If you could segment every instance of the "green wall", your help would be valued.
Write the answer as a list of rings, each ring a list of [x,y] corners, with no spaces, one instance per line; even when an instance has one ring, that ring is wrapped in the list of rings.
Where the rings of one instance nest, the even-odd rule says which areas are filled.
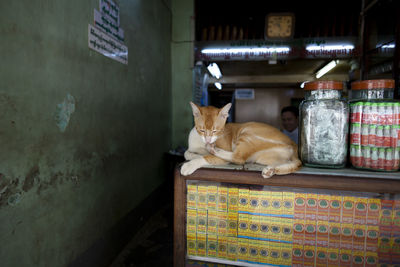
[[[18,0],[14,1],[0,1],[0,127],[0,252],[1,266],[65,266],[83,252],[165,180],[164,153],[171,148],[172,133],[171,46],[172,13],[170,0],[119,0],[121,26],[125,32],[125,44],[129,50],[129,64],[125,65],[110,59],[88,48],[88,23],[93,24],[93,10],[99,6],[99,0],[81,1]],[[58,107],[68,95],[73,96],[75,108],[64,132],[58,127],[56,119],[66,113]]]
[[[192,91],[193,85],[193,78],[192,71],[194,64],[194,31],[195,27],[194,6],[194,0],[172,0],[173,14],[172,43],[172,130],[172,145],[175,149],[178,146],[187,147],[187,141],[189,133],[193,126],[192,112],[188,101],[192,101],[193,95]]]

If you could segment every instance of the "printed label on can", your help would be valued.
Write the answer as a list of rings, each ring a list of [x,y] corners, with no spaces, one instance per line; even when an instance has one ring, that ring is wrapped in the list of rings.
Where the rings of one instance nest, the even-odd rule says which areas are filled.
[[[384,166],[385,170],[393,170],[394,168],[393,151],[394,150],[390,148],[385,150],[386,153],[385,162]]]
[[[350,115],[351,123],[361,123],[362,112],[363,104],[362,102],[357,102],[351,106],[351,113]]]
[[[353,153],[353,157],[351,158],[351,162],[354,167],[362,167],[363,159],[361,151],[361,146],[352,146],[351,149],[351,153]]]
[[[385,103],[385,121],[386,125],[392,125],[394,121],[393,116],[394,118],[393,113],[393,107],[394,107],[393,103]]]
[[[370,122],[371,107],[371,103],[367,102],[365,102],[363,107],[362,114],[362,124],[369,124]]]
[[[381,124],[380,126],[377,126],[376,133],[376,146],[378,147],[382,147],[384,142],[384,128]]]
[[[368,145],[371,146],[376,146],[376,125],[370,125],[369,128],[368,141]]]
[[[361,145],[366,146],[368,145],[369,139],[369,126],[368,124],[364,124],[362,125],[361,134]]]
[[[371,150],[371,168],[376,169],[378,168],[378,148],[374,147]]]
[[[370,122],[371,125],[376,125],[378,122],[378,103],[372,103],[371,105]]]
[[[394,170],[398,170],[400,167],[400,147],[397,147],[394,151]]]
[[[361,124],[357,123],[354,123],[352,124],[351,125],[350,142],[351,144],[356,145],[360,145],[361,143]]]
[[[389,125],[385,125],[387,126],[384,126],[383,135],[383,147],[390,147],[391,143],[391,127]]]
[[[378,106],[378,124],[383,125],[387,124],[386,123],[385,108],[385,107],[384,103],[379,103]]]
[[[378,153],[378,169],[383,170],[385,166],[385,149],[383,148],[379,148]]]
[[[368,168],[372,167],[371,166],[371,151],[370,147],[366,146],[364,146],[362,147],[363,163],[363,167]]]

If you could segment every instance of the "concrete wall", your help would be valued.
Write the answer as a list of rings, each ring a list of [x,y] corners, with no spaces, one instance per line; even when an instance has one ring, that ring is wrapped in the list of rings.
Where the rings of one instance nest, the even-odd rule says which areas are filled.
[[[194,25],[195,21],[194,14],[194,0],[172,0],[173,25],[172,30],[172,103],[172,145],[174,149],[178,146],[183,146],[187,147],[187,141],[188,135],[193,126],[193,120],[192,113],[189,101],[192,101],[193,95],[192,89],[193,87],[193,78],[192,71],[194,64]]]
[[[167,0],[119,0],[121,25],[125,32],[125,42],[129,50],[129,66],[118,63],[88,48],[88,23],[93,24],[93,9],[98,9],[99,0],[79,1],[18,0],[14,1],[0,1],[0,127],[0,252],[1,266],[65,266],[85,250],[159,185],[165,180],[163,155],[171,146],[171,2]],[[67,110],[60,109],[66,99],[75,108],[68,121],[64,120],[65,132],[61,131],[57,124]]]

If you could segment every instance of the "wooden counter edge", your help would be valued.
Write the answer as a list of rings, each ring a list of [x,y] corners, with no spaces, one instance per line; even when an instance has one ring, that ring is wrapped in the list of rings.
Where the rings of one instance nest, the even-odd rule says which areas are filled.
[[[186,180],[180,173],[180,167],[175,168],[174,181],[174,211],[173,234],[173,267],[184,267],[185,265],[186,252],[185,248],[186,240],[186,233],[185,229],[186,225],[185,221],[186,207]]]
[[[192,174],[184,178],[187,180],[198,180],[219,182],[254,185],[279,186],[287,187],[308,188],[336,190],[356,191],[361,192],[386,193],[400,193],[400,180],[388,179],[378,179],[352,176],[311,174],[295,173],[284,175],[274,175],[273,177],[266,179],[263,178],[260,171],[236,170],[209,168],[201,168]],[[177,166],[177,170],[179,170],[181,166]],[[377,172],[377,177],[380,175]]]

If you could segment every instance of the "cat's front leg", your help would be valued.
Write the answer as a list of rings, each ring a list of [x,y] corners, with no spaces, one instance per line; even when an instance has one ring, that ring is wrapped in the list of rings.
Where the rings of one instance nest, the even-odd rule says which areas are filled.
[[[193,172],[202,167],[205,166],[209,165],[209,163],[203,157],[199,158],[196,158],[184,163],[181,168],[181,174],[185,176],[192,174]]]
[[[180,171],[182,175],[186,176],[191,174],[197,170],[198,169],[202,167],[213,165],[224,165],[228,163],[224,160],[213,155],[206,155],[202,157],[194,159],[184,163],[182,166]]]
[[[232,162],[232,160],[233,152],[227,151],[219,148],[214,145],[207,145],[206,147],[209,153],[215,156],[227,161]]]
[[[186,150],[184,154],[184,158],[187,160],[192,160],[197,158],[201,158],[204,154],[202,155],[198,153],[189,151],[190,150]]]

